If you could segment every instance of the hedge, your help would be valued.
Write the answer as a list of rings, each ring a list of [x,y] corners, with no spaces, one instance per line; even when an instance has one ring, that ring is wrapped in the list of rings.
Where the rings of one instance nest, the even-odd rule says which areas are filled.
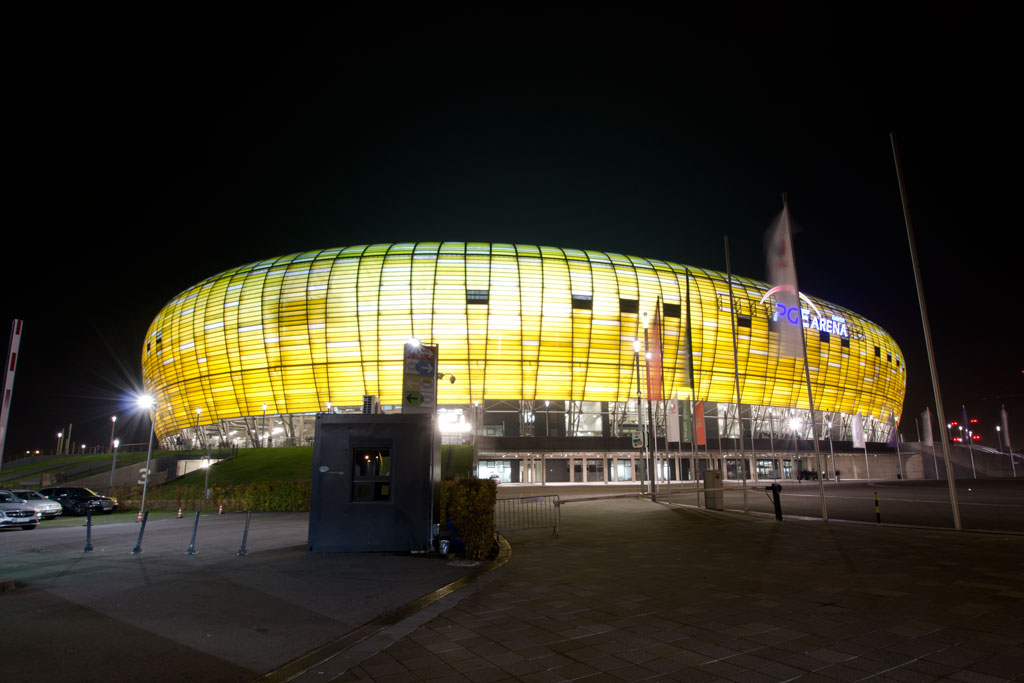
[[[308,512],[310,505],[310,481],[300,482],[258,482],[220,487],[211,487],[210,499],[205,498],[203,487],[196,485],[165,485],[147,492],[146,508],[173,510],[180,508],[188,510],[217,510],[223,504],[225,511],[285,511]],[[116,487],[113,494],[118,500],[120,510],[135,510],[141,506],[142,486]]]
[[[489,559],[494,553],[496,543],[494,513],[496,501],[497,484],[491,480],[467,479],[460,479],[453,481],[442,481],[440,502],[442,525],[449,521],[464,544],[466,556],[472,559]]]

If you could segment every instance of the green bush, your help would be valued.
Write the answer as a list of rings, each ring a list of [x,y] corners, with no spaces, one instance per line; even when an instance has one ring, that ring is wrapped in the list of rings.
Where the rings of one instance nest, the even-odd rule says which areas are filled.
[[[449,480],[461,477],[473,477],[473,465],[475,454],[475,446],[469,445],[441,445],[441,480]]]
[[[459,479],[452,481],[442,481],[440,502],[442,526],[446,526],[446,522],[450,521],[464,544],[467,557],[471,559],[488,559],[492,554],[495,543],[495,529],[494,514],[497,486],[495,482],[489,480],[469,479]]]
[[[310,482],[289,482],[258,482],[211,488],[210,498],[206,500],[203,487],[192,484],[155,487],[147,492],[146,508],[151,509],[174,510],[179,508],[190,511],[198,510],[215,511],[223,504],[225,511],[285,511],[308,512],[310,505]],[[136,510],[141,506],[142,486],[116,487],[113,495],[118,499],[119,509]]]

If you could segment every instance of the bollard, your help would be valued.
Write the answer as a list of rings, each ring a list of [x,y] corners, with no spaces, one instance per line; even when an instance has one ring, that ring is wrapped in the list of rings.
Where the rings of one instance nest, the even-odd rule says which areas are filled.
[[[143,551],[141,545],[148,516],[149,511],[147,510],[143,513],[140,509],[141,524],[138,538],[136,546],[133,549],[130,554],[135,555],[139,554]]]
[[[83,552],[92,552],[93,548],[91,542],[91,509],[87,509],[86,517],[87,541]]]
[[[878,496],[877,490],[874,494],[874,498],[876,521],[876,525],[880,525],[880,514]]]
[[[240,549],[237,554],[237,556],[246,556],[247,554],[246,548],[247,536],[248,531],[251,518],[251,511],[247,512],[245,525],[243,533],[242,542]]]
[[[218,515],[223,515],[224,513],[223,508],[223,504],[220,504],[219,507],[218,511]]]
[[[179,507],[177,514],[177,518],[179,519],[183,518],[183,509]]]
[[[190,555],[195,555],[195,544],[200,511],[197,510],[195,517],[193,530],[192,535],[191,542],[185,554]]]
[[[780,498],[781,484],[775,483],[765,488],[766,491],[771,491],[775,515],[775,517],[778,521],[782,521],[781,501]]]

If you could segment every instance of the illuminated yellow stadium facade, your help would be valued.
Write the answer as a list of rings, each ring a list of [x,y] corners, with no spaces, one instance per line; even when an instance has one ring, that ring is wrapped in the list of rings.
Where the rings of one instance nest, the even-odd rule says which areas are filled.
[[[277,443],[307,441],[311,424],[300,418],[324,411],[356,409],[371,394],[389,411],[401,404],[403,345],[412,337],[439,347],[439,371],[457,379],[438,385],[438,405],[472,410],[498,401],[521,406],[526,425],[546,401],[603,419],[618,411],[611,433],[623,434],[638,390],[633,340],[642,339],[644,314],[662,319],[664,395],[724,405],[736,404],[729,286],[725,274],[663,261],[595,251],[492,243],[425,242],[355,246],[289,255],[239,267],[211,277],[179,294],[160,311],[146,334],[143,363],[145,389],[156,398],[156,433],[162,439],[199,432],[200,440],[247,443],[276,427]],[[790,317],[803,320],[815,408],[846,430],[853,414],[882,429],[901,409],[906,384],[905,363],[896,342],[877,325],[840,306],[809,297],[802,312]],[[754,409],[747,419],[763,418],[768,408],[807,410],[808,402],[802,360],[778,355],[778,325],[793,324],[780,316],[766,283],[733,276],[741,403]],[[584,431],[564,419],[559,432],[570,436]]]

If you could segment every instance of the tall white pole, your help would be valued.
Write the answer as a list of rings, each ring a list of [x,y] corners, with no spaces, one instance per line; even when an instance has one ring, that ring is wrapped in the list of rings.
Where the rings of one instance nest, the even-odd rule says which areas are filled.
[[[2,407],[0,407],[0,471],[2,469],[4,450],[14,383],[18,352],[22,332],[23,320],[15,319],[12,324],[7,361],[5,368],[2,401]]]
[[[919,303],[926,346],[939,424],[946,424],[937,370],[933,349],[925,299],[910,215],[907,196],[895,134],[891,131],[890,136],[900,193]],[[947,435],[942,431],[942,443],[947,475],[947,479],[953,516],[954,528],[958,530],[962,529]]]
[[[744,512],[748,513],[748,497],[746,471],[746,461],[742,431],[742,401],[738,370],[738,340],[736,328],[736,318],[737,314],[735,308],[732,283],[728,236],[724,236],[724,240],[728,283],[730,315],[733,346],[734,374],[737,408],[737,414],[740,457],[740,464],[742,475]]]

